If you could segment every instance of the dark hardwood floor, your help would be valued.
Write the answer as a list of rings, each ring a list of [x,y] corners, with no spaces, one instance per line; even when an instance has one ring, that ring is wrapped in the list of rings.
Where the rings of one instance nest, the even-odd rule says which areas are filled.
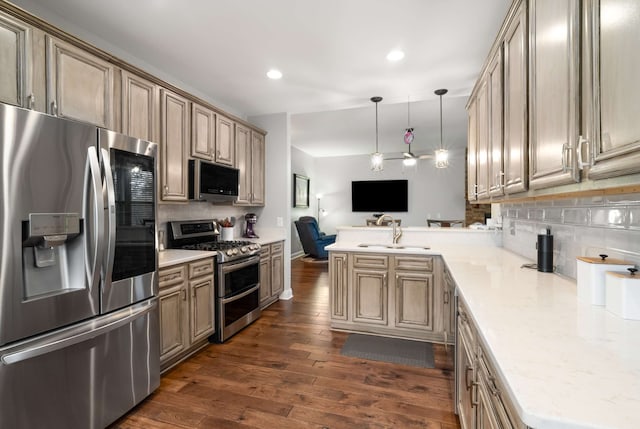
[[[212,344],[163,375],[160,387],[151,396],[114,424],[110,428],[230,428],[234,429],[269,428],[332,428],[409,428],[452,429],[460,427],[453,409],[453,348],[434,345],[436,369],[426,369],[340,356],[340,350],[348,334],[330,331],[329,327],[327,266],[295,260],[292,264],[292,285],[294,296],[293,300],[277,302],[264,311],[260,319],[223,344]]]

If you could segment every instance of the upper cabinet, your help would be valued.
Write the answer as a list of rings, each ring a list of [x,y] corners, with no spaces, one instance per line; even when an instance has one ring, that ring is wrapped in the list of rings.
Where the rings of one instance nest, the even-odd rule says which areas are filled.
[[[580,125],[579,121],[580,113],[580,8],[577,0],[529,0],[530,47],[530,96],[529,101],[530,187],[535,189],[576,182],[580,179],[574,150],[578,143]]]
[[[235,204],[242,205],[249,205],[251,202],[251,176],[250,172],[251,168],[251,130],[238,123],[235,132],[235,167],[239,169],[239,194]]]
[[[191,149],[191,156],[209,161],[215,161],[216,114],[210,109],[196,103],[192,103],[192,126]]]
[[[153,142],[158,141],[158,135],[157,128],[159,112],[159,90],[158,86],[147,80],[126,71],[121,71],[121,97],[122,133],[134,137]]]
[[[640,7],[637,0],[594,0],[585,7],[586,21],[591,24],[586,39],[588,50],[584,57],[591,60],[591,68],[586,69],[585,97],[591,104],[585,106],[584,114],[587,139],[580,153],[585,162],[592,165],[589,171],[589,178],[596,179],[617,176],[640,172],[640,83],[637,78],[640,74]]]
[[[252,130],[251,137],[251,150],[252,154],[251,171],[251,186],[252,192],[251,197],[252,205],[257,206],[263,206],[265,203],[265,136],[262,134]]]
[[[26,24],[0,12],[0,102],[6,103],[18,106],[31,108],[34,101],[31,89],[31,71],[30,67],[31,53],[30,39],[32,28]]]
[[[477,154],[476,159],[477,163],[476,168],[477,198],[481,200],[488,198],[489,160],[489,133],[488,88],[486,76],[481,83],[477,92],[476,101],[477,128],[476,147]]]
[[[66,42],[47,35],[46,39],[47,49],[47,111],[54,115],[78,120],[91,123],[109,129],[113,129],[113,86],[114,66],[103,60]]]
[[[234,132],[234,123],[231,119],[219,114],[217,116],[216,139],[215,162],[226,165],[233,166],[235,161],[234,156],[235,139]]]
[[[161,192],[161,198],[166,201],[186,201],[188,197],[187,168],[187,149],[190,145],[190,105],[187,99],[166,89],[161,89],[161,121],[160,158],[161,174],[160,178]]]
[[[468,120],[468,139],[467,162],[467,197],[468,201],[476,201],[478,198],[477,173],[477,137],[478,133],[477,106],[477,98],[473,95],[472,95],[467,106]]]
[[[513,195],[519,198],[550,196],[558,193],[579,195],[585,192],[631,192],[639,184],[640,160],[640,84],[637,78],[640,73],[640,6],[636,0],[595,0],[582,2],[578,0],[521,0],[513,3],[470,98],[467,108],[469,117],[468,200],[500,201]]]
[[[239,196],[235,205],[262,206],[265,202],[264,180],[265,148],[264,135],[250,129],[240,124],[236,124],[235,142],[236,166],[240,171],[239,190]]]
[[[503,182],[505,194],[526,191],[528,183],[527,170],[528,161],[527,150],[528,146],[527,107],[527,32],[526,9],[525,5],[521,3],[507,27],[504,38],[503,47],[504,78],[503,82],[504,102],[504,128],[503,143],[504,147],[503,156],[504,173]]]
[[[188,158],[192,157],[229,166],[239,166],[242,181],[240,205],[261,206],[265,205],[265,141],[263,132],[242,120],[226,114],[208,103],[180,90],[141,70],[50,25],[7,2],[0,1],[0,102],[37,110],[61,117],[89,123],[134,137],[159,143],[159,199],[166,202],[186,202],[188,198]]]

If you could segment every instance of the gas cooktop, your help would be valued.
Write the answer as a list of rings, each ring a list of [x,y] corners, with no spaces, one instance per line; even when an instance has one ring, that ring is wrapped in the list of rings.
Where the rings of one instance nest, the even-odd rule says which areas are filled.
[[[217,229],[217,223],[213,220],[201,220],[199,221],[173,221],[168,223],[168,242],[169,248],[179,249],[211,251],[216,252],[218,262],[222,263],[249,257],[259,253],[260,251],[260,244],[247,241],[242,241],[238,240],[230,241],[218,241],[219,233]]]

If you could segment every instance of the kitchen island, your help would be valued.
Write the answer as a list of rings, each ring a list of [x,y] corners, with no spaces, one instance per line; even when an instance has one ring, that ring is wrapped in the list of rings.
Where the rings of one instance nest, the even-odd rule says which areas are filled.
[[[391,244],[390,231],[345,228],[342,241],[340,228],[336,243],[328,248],[330,255],[345,252],[392,254],[406,254],[425,257],[441,256],[445,268],[454,283],[458,299],[465,312],[479,346],[472,345],[472,360],[479,349],[495,372],[496,384],[500,385],[505,407],[513,407],[516,419],[511,423],[513,427],[552,428],[640,428],[640,415],[636,412],[640,402],[640,322],[626,321],[606,311],[604,307],[596,307],[578,301],[575,281],[555,274],[543,273],[521,267],[531,261],[503,249],[497,244],[488,243],[491,231],[481,239],[478,231],[425,231],[429,228],[404,229],[404,235],[398,244],[410,245],[408,249],[359,246],[368,243]],[[464,383],[472,389],[476,386],[464,377],[475,380],[480,369],[473,360],[468,374],[456,374],[463,382],[462,393],[458,383],[458,396],[464,395]],[[419,249],[420,243],[431,249]],[[478,400],[477,391],[472,400]],[[476,427],[473,419],[470,427]]]

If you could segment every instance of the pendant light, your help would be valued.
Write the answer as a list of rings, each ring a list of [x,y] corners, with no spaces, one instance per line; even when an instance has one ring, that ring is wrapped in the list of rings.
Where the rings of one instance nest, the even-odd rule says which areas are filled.
[[[439,96],[440,100],[440,148],[435,151],[435,164],[436,168],[447,168],[449,164],[449,157],[448,150],[443,148],[443,136],[442,113],[442,96],[449,91],[446,89],[439,89],[434,91],[435,94]]]
[[[383,154],[379,152],[378,147],[378,104],[383,98],[379,96],[373,96],[370,100],[375,103],[376,121],[376,145],[375,152],[371,154],[370,163],[370,167],[372,171],[383,171]]]

